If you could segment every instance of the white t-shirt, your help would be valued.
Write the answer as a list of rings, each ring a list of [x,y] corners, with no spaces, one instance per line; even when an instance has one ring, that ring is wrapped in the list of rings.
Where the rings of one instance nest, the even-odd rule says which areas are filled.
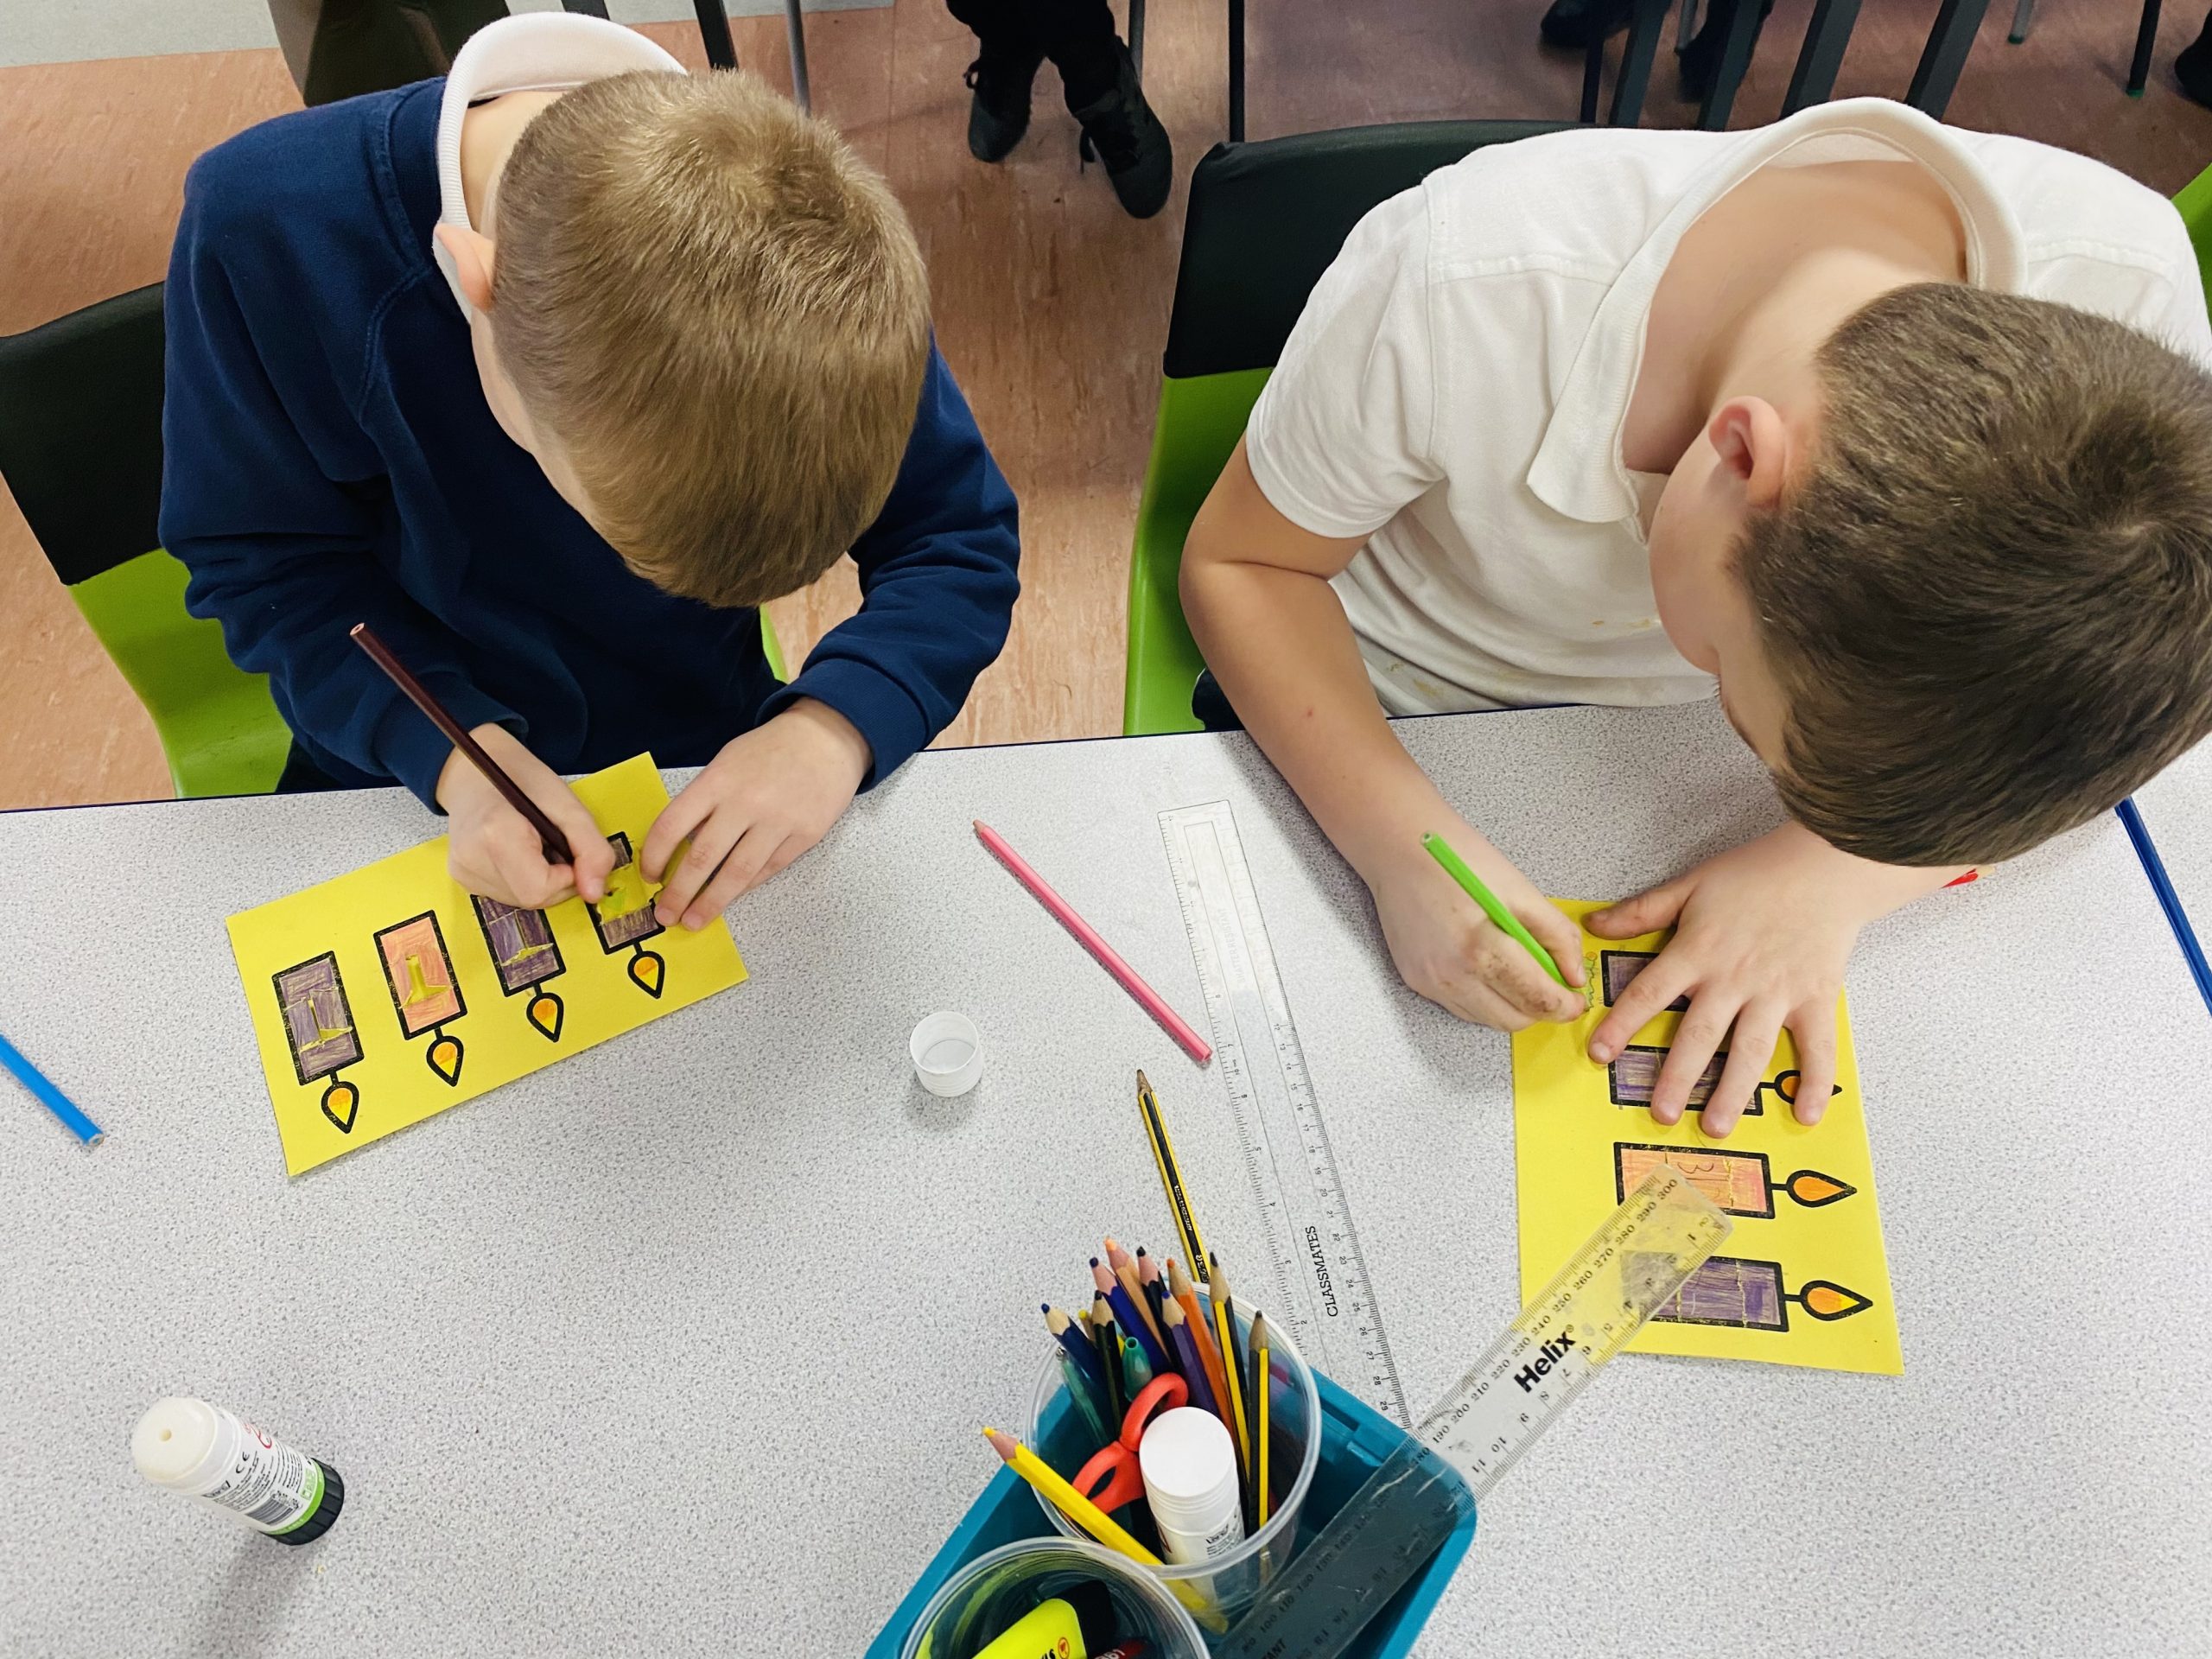
[[[1653,294],[1681,237],[1704,211],[1760,167],[1858,159],[1912,160],[1948,189],[1966,231],[1967,280],[1979,286],[2069,304],[2135,326],[2210,364],[2212,335],[2195,257],[2177,213],[2165,200],[2099,162],[2024,140],[1947,128],[1903,105],[1868,98],[1817,105],[1771,127],[1735,133],[1599,129],[1545,136],[1479,150],[1370,212],[1318,284],[1251,416],[1246,445],[1256,482],[1279,512],[1313,534],[1369,538],[1335,583],[1384,709],[1395,715],[1571,702],[1651,706],[1709,696],[1713,682],[1680,657],[1658,624],[1639,505],[1663,480],[1628,472],[1620,448]]]

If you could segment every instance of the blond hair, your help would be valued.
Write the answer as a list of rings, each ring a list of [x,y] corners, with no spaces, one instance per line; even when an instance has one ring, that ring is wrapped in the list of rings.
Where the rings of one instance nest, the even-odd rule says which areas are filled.
[[[751,75],[721,72],[696,76],[645,72],[594,80],[562,97],[529,123],[510,155],[496,192],[492,332],[497,355],[536,424],[553,438],[589,500],[593,523],[636,572],[666,592],[722,607],[755,605],[807,584],[837,560],[883,508],[912,429],[929,346],[927,278],[909,224],[887,186],[827,124],[810,118]]]
[[[1929,283],[1890,292],[1850,318],[1818,353],[1824,408],[1808,478],[1777,511],[1755,517],[1737,556],[1789,713],[1778,790],[1793,816],[1842,849],[1893,864],[1944,865],[2003,860],[2107,810],[2212,730],[2212,379],[2194,362],[2121,324],[2054,302]]]

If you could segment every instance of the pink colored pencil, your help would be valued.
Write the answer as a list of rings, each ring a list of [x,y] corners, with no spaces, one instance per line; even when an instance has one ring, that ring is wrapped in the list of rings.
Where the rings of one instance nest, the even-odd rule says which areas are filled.
[[[1000,835],[978,820],[973,825],[980,840],[1171,1036],[1202,1066],[1210,1061],[1211,1046],[1162,999],[1088,923],[1084,921]]]

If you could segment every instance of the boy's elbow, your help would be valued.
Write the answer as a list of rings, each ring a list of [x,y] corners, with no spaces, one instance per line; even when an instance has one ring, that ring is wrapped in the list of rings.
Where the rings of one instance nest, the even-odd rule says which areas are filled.
[[[1193,525],[1184,546],[1178,577],[1179,594],[1186,621],[1201,645],[1215,620],[1223,569],[1219,549],[1201,519]]]

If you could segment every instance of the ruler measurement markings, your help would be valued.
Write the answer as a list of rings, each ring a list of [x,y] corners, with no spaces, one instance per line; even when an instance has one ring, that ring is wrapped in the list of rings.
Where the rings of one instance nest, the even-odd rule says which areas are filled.
[[[1161,813],[1171,872],[1223,1064],[1222,1073],[1268,1241],[1270,1272],[1284,1321],[1320,1367],[1402,1425],[1410,1421],[1335,1158],[1235,821],[1227,803]]]

